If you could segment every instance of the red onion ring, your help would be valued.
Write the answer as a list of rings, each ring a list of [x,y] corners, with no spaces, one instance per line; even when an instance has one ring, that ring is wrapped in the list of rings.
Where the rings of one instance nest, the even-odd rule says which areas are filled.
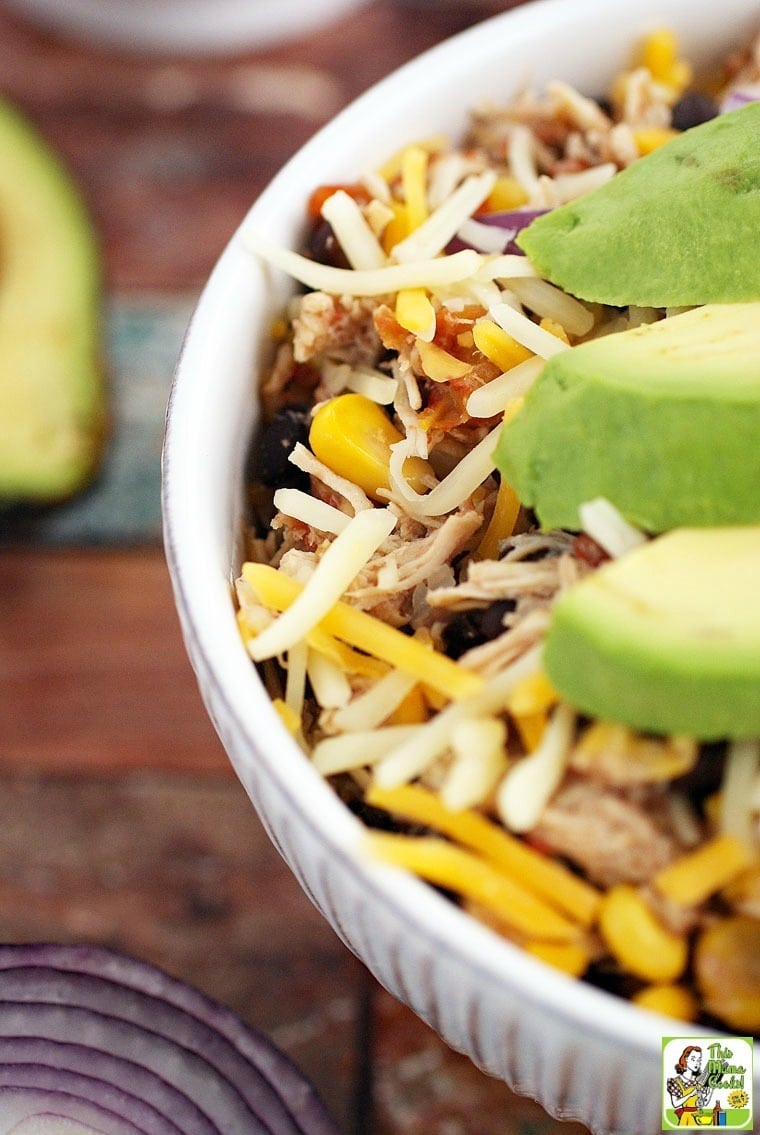
[[[58,1116],[101,1135],[338,1135],[337,1129],[314,1090],[282,1053],[228,1010],[192,988],[145,963],[100,948],[46,945],[0,946],[0,1116],[9,1130],[33,1115]]]
[[[514,242],[516,237],[521,230],[525,228],[537,217],[547,212],[547,209],[517,209],[501,212],[478,214],[473,218],[480,224],[503,229],[509,238],[503,249],[503,253],[523,255],[522,251]],[[447,254],[473,247],[455,236],[446,248]]]

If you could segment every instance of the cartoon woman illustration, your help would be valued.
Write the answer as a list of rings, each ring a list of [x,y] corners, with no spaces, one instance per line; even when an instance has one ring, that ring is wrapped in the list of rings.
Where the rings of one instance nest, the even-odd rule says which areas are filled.
[[[680,1126],[700,1126],[705,1122],[699,1112],[708,1104],[714,1089],[705,1083],[705,1078],[702,1074],[702,1048],[691,1044],[684,1049],[675,1065],[676,1076],[668,1080],[667,1087]],[[708,1116],[706,1122],[711,1123],[711,1117]]]

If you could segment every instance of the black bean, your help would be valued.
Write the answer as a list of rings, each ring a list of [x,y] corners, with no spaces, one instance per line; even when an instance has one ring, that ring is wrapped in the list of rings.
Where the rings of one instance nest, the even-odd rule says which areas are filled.
[[[313,260],[326,265],[342,268],[350,267],[349,262],[330,224],[325,220],[321,219],[315,223],[310,232],[308,242],[308,254]]]
[[[504,615],[514,610],[516,603],[512,600],[500,600],[485,608],[457,612],[451,619],[443,631],[443,640],[446,653],[453,658],[458,658],[468,650],[494,639],[504,630],[503,621]]]
[[[698,91],[687,91],[677,102],[673,107],[671,125],[678,130],[687,130],[717,116],[719,112],[719,108],[715,100],[710,96]]]
[[[725,742],[705,744],[701,747],[697,763],[691,771],[673,782],[675,788],[689,797],[693,804],[701,808],[707,800],[719,790],[723,780],[727,750]]]
[[[309,409],[307,405],[286,405],[279,409],[261,431],[252,450],[249,470],[251,478],[271,487],[304,487],[304,481],[308,486],[308,478],[289,461],[289,456],[297,442],[308,443]]]

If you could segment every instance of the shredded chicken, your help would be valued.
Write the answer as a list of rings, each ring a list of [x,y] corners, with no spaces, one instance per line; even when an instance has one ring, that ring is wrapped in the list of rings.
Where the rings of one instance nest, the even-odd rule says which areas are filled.
[[[397,627],[407,623],[411,616],[412,591],[433,577],[440,578],[439,569],[446,567],[446,575],[451,576],[450,563],[468,544],[482,524],[482,515],[470,505],[448,516],[425,535],[411,541],[394,532],[356,579],[346,594],[346,599],[354,605],[376,612],[381,605],[384,619]]]
[[[372,317],[377,302],[360,298],[329,296],[322,292],[310,292],[301,299],[298,313],[293,321],[293,354],[296,362],[305,362],[327,353],[331,358],[354,363],[374,363],[379,354],[380,344]]]
[[[667,810],[659,792],[624,792],[584,780],[568,778],[546,809],[532,834],[555,853],[568,859],[581,868],[588,878],[605,888],[619,882],[644,883],[658,870],[674,860],[683,849],[670,827]]]
[[[350,505],[354,513],[374,506],[372,502],[358,485],[332,471],[308,449],[299,443],[294,448],[289,460],[298,468],[306,473],[343,499]]]
[[[517,621],[510,619],[511,625],[504,633],[493,639],[462,654],[458,660],[461,665],[487,677],[491,676],[504,669],[542,641],[548,628],[550,616],[548,605],[534,608]]]
[[[431,593],[430,602],[432,606],[454,610],[467,610],[502,599],[519,600],[525,598],[544,600],[552,598],[561,587],[562,579],[566,577],[564,561],[565,557],[547,557],[537,562],[527,561],[494,560],[475,561],[469,564],[466,580],[453,587],[439,589]]]

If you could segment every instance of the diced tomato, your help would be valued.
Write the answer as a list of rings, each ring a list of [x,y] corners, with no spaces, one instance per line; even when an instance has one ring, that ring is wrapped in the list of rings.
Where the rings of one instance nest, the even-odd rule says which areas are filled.
[[[365,186],[358,184],[327,184],[317,187],[312,193],[308,201],[307,211],[309,218],[316,219],[321,215],[321,210],[324,203],[337,190],[342,189],[360,204],[366,204],[370,198]]]
[[[384,304],[378,307],[374,313],[374,321],[377,332],[383,345],[386,349],[400,353],[411,348],[415,337],[399,324],[391,308]]]

